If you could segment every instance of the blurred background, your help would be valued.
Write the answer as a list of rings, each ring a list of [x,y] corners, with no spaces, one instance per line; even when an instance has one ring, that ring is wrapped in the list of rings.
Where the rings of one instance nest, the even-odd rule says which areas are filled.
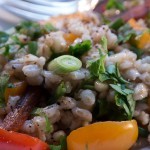
[[[48,19],[51,16],[55,16],[61,14],[68,14],[73,13],[77,11],[83,11],[93,9],[98,2],[100,0],[0,0],[0,30],[5,30],[15,25],[21,21],[22,20],[33,20],[35,21]]]

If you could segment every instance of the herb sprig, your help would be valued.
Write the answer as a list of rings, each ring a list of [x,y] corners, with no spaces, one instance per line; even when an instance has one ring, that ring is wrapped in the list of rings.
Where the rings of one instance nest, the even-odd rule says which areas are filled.
[[[94,62],[91,62],[89,66],[89,69],[92,77],[98,79],[102,82],[104,82],[109,81],[109,85],[115,92],[115,100],[116,106],[117,106],[125,111],[126,115],[126,118],[130,120],[132,119],[133,114],[135,107],[135,101],[134,101],[132,96],[133,92],[132,90],[128,89],[126,84],[129,84],[129,82],[124,79],[121,75],[119,71],[118,65],[117,64],[113,65],[113,64],[106,67],[105,66],[105,59],[107,55],[108,54],[103,54],[101,49],[99,49],[100,54],[100,58]],[[107,48],[106,43],[107,45],[107,40],[104,36],[102,39],[103,41],[100,42],[102,46],[102,48]],[[105,52],[107,51],[106,49]]]

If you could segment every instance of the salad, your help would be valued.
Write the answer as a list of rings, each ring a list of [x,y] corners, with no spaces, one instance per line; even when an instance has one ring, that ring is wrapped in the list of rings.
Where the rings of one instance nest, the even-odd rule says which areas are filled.
[[[149,2],[142,0],[126,1],[122,3],[117,3],[117,0],[102,1],[97,8],[101,13],[91,12],[78,13],[64,16],[53,17],[47,21],[35,22],[30,21],[22,22],[14,28],[6,32],[0,30],[0,150],[102,150],[126,150],[131,148],[135,145],[138,138],[144,137],[146,141],[150,142],[150,69],[150,27]]]

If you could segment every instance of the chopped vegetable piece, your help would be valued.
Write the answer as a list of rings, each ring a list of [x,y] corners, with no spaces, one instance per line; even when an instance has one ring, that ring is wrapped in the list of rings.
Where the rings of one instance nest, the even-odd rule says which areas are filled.
[[[118,33],[118,43],[123,43],[128,42],[131,38],[136,36],[136,32],[135,31],[129,24],[127,24],[123,25],[123,26],[119,28]]]
[[[58,74],[63,74],[78,70],[81,68],[82,64],[82,62],[78,59],[72,56],[68,55],[64,55],[59,57],[58,57],[51,61],[48,65],[48,70],[56,72]]]
[[[91,41],[90,40],[86,40],[80,43],[75,44],[77,45],[71,46],[69,48],[69,53],[74,56],[79,57],[83,55],[85,53],[91,49]]]
[[[9,96],[22,96],[25,92],[27,87],[27,83],[24,81],[19,81],[21,82],[17,82],[13,83],[13,87],[8,87],[8,85],[4,93],[5,97],[5,101],[7,102],[9,98]]]
[[[124,10],[125,9],[123,3],[122,3],[117,0],[108,0],[106,7],[106,9],[115,9]]]
[[[140,127],[138,127],[139,131],[139,135],[145,138],[147,138],[148,134],[149,136],[149,131],[147,129]]]
[[[46,124],[46,128],[45,128],[47,133],[51,133],[53,129],[53,127],[48,117],[46,116],[48,115],[43,115],[45,116]]]
[[[61,150],[61,145],[50,145],[50,149],[53,150]]]
[[[124,21],[120,18],[116,20],[115,21],[109,24],[109,26],[111,29],[118,30],[123,24],[124,26]]]
[[[3,43],[7,42],[7,41],[9,37],[9,35],[7,33],[0,31],[0,47]]]
[[[117,150],[126,150],[130,148],[136,142],[138,135],[138,128],[137,123],[134,119],[130,121],[114,122],[110,121],[104,122],[100,122],[94,123],[90,125],[83,127],[80,128],[71,132],[69,136],[67,137],[67,141],[68,149],[71,150],[85,150],[85,146],[87,143],[88,147],[88,150],[108,150],[112,149]]]
[[[0,107],[3,107],[5,103],[4,101],[5,97],[4,92],[5,94],[5,88],[6,90],[9,78],[9,75],[0,75]]]
[[[30,149],[35,150],[50,150],[48,145],[42,141],[37,138],[29,136],[29,135],[18,133],[11,131],[7,131],[0,128],[0,149],[3,150],[32,150]]]
[[[64,37],[68,45],[72,44],[73,43],[75,39],[79,38],[79,36],[72,33],[66,33],[65,32]]]
[[[45,25],[40,25],[39,23],[31,21],[25,21],[20,24],[16,26],[16,31],[22,34],[24,34],[30,37],[32,41],[33,40],[34,40],[45,34],[50,32],[51,31],[56,31],[56,28],[55,28],[50,24],[49,23]]]
[[[135,39],[135,43],[137,47],[137,48],[142,49],[146,49],[150,47],[150,31],[149,30],[145,31],[142,35],[141,33],[141,37],[140,35],[139,37]]]
[[[130,18],[132,19],[128,20],[128,23],[133,29],[138,30],[143,30],[143,27],[137,23],[137,22],[134,18]]]
[[[57,99],[61,97],[62,95],[63,97],[66,92],[66,87],[63,81],[61,84],[60,82],[60,84],[57,88],[55,94],[55,98]]]
[[[50,149],[53,150],[67,150],[67,147],[66,136],[61,136],[60,141],[60,145],[50,145]]]
[[[31,54],[36,55],[36,54],[38,47],[37,42],[33,41],[31,42],[29,42],[28,47],[29,54]]]

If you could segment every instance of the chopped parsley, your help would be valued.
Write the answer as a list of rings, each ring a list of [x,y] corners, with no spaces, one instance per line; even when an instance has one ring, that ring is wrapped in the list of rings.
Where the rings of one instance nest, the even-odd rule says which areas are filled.
[[[118,0],[108,0],[107,4],[106,5],[106,9],[114,9],[125,10],[123,3]]]
[[[8,41],[9,37],[9,35],[7,33],[0,31],[0,46],[4,43]]]
[[[119,18],[120,19],[117,19],[113,22],[110,23],[109,26],[111,29],[118,30],[122,25],[123,27],[124,23],[123,19]]]
[[[132,37],[136,36],[136,32],[128,23],[119,28],[118,33],[118,43],[124,43],[129,41]]]
[[[126,119],[131,120],[132,118],[135,107],[135,102],[132,97],[133,91],[127,88],[126,86],[129,82],[124,79],[121,75],[119,71],[118,65],[110,65],[106,67],[105,66],[105,61],[106,55],[102,54],[102,51],[100,50],[99,49],[100,53],[100,58],[94,62],[91,62],[89,66],[90,73],[92,77],[98,79],[102,82],[107,81],[109,81],[109,85],[115,92],[115,98],[116,106],[117,106],[125,111],[125,115],[123,115],[123,117],[126,116]],[[105,49],[107,48],[107,40],[104,40],[103,38],[103,43],[101,40],[102,48]],[[103,103],[99,102],[98,107],[99,107],[98,110],[99,110],[103,107]],[[99,115],[98,117],[106,113],[102,111],[97,115]],[[105,52],[107,51],[106,49]]]
[[[53,150],[67,150],[67,145],[66,136],[62,136],[60,139],[60,145],[50,145],[50,149]]]
[[[91,49],[92,44],[90,40],[86,40],[80,43],[75,44],[77,45],[72,46],[72,44],[69,48],[69,52],[71,56],[72,55],[76,57],[80,57],[81,56],[85,53]]]
[[[7,86],[9,79],[9,75],[5,74],[4,75],[0,75],[0,107],[3,107],[5,105],[4,96],[5,90]]]
[[[33,41],[32,41],[28,43],[28,50],[30,54],[36,55],[37,49],[38,49],[38,45],[37,42]]]
[[[56,31],[56,28],[52,26],[53,25],[49,23],[44,25],[39,25],[41,24],[31,21],[26,21],[24,22],[23,22],[20,24],[16,26],[16,31],[22,34],[24,34],[30,37],[32,41],[33,40],[34,40],[45,34],[49,33],[51,31]]]

